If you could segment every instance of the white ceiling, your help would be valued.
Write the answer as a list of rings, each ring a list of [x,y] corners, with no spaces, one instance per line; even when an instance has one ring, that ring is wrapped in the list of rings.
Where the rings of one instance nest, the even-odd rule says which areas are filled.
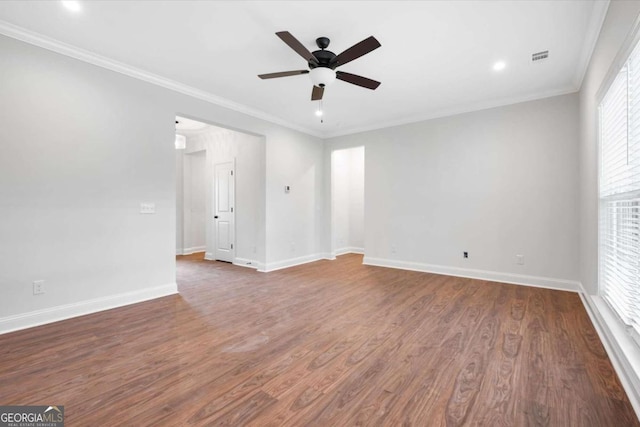
[[[166,86],[192,92],[226,106],[321,136],[332,136],[576,91],[579,87],[608,5],[608,1],[521,1],[269,1],[85,1],[79,14],[70,13],[56,1],[1,1],[0,10],[0,32],[103,65],[111,60],[121,62],[110,67],[156,81]],[[381,81],[381,87],[373,91],[338,81],[326,88],[324,96],[324,124],[315,115],[316,103],[310,101],[311,83],[307,75],[260,81],[258,74],[307,68],[305,62],[273,33],[288,30],[313,52],[317,36],[328,36],[331,40],[330,50],[337,54],[372,34],[383,46],[339,69]],[[531,53],[549,49],[550,58],[541,64],[530,64]],[[494,72],[491,65],[502,59],[508,64],[502,72]],[[88,52],[74,55],[75,47]]]

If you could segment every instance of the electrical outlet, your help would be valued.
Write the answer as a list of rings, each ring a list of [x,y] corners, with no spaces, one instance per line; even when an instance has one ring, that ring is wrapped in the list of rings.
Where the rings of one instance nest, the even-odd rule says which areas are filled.
[[[391,252],[392,254],[396,254],[397,252],[397,246],[395,245],[391,245]]]
[[[518,254],[516,256],[516,264],[520,265],[524,265],[524,255]]]
[[[43,294],[45,293],[44,284],[44,280],[35,280],[37,281],[33,281],[33,295],[38,295]]]
[[[468,258],[468,252],[464,251],[466,252],[463,252],[463,258]]]

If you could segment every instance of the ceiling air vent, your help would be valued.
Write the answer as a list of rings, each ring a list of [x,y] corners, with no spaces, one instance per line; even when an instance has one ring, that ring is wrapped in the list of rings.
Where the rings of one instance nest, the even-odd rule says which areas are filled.
[[[549,52],[550,51],[547,50],[543,51],[535,53],[532,54],[531,61],[532,63],[536,63],[543,60],[547,59],[549,56]]]

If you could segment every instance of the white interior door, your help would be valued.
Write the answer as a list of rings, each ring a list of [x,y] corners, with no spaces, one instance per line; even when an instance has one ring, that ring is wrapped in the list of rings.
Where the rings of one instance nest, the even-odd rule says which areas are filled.
[[[233,160],[225,162],[214,163],[214,176],[213,181],[214,195],[213,212],[214,210],[215,250],[214,256],[216,260],[234,262],[234,234],[235,229],[234,224],[234,185],[235,181]]]

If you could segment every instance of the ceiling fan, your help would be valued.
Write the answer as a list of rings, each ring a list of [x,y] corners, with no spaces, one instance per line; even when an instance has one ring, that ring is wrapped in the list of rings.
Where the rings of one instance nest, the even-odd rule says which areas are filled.
[[[356,44],[338,55],[325,49],[330,45],[330,39],[326,37],[320,37],[316,39],[316,44],[320,49],[312,53],[299,41],[286,30],[275,34],[308,62],[308,69],[272,73],[257,75],[262,79],[268,79],[305,74],[309,74],[314,85],[312,90],[311,101],[322,100],[325,87],[337,79],[356,85],[373,90],[379,86],[380,82],[357,75],[340,71],[334,71],[338,67],[344,65],[382,46],[375,37],[371,36]]]

